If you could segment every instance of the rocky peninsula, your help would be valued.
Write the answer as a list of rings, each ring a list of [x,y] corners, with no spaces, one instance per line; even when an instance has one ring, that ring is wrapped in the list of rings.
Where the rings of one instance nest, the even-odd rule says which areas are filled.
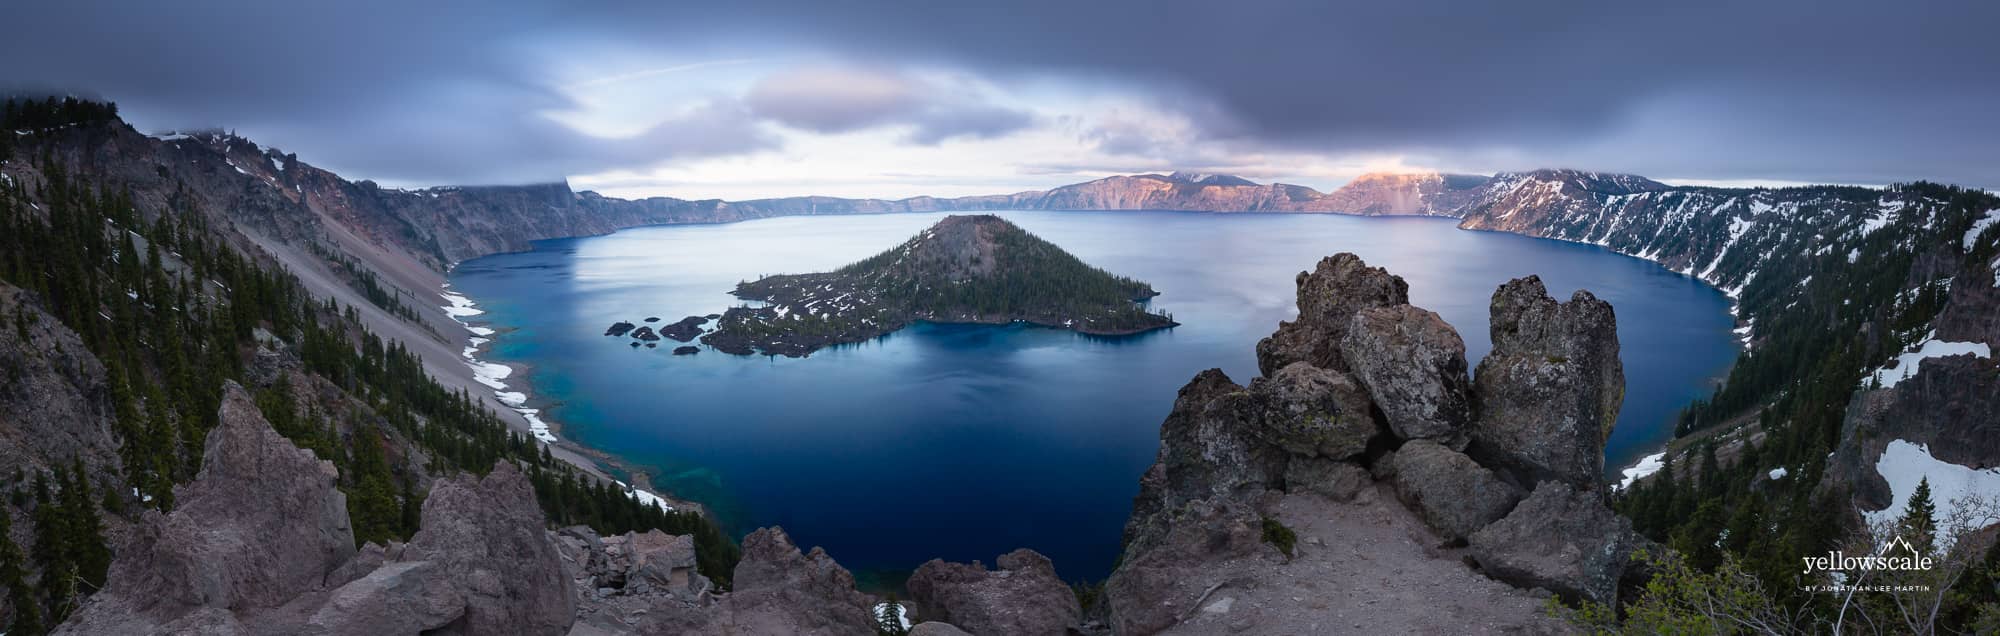
[[[1107,336],[1128,335],[1176,326],[1170,315],[1148,311],[1141,303],[1159,294],[1150,285],[1092,267],[1050,243],[995,215],[949,216],[896,248],[831,272],[770,276],[739,284],[732,294],[764,305],[736,307],[723,313],[715,330],[701,337],[702,342],[726,353],[802,357],[824,347],[872,340],[916,322],[1003,324],[1017,322]]]

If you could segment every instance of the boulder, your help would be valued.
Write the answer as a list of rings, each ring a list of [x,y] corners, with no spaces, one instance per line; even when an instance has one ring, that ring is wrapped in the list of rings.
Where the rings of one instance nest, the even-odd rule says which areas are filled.
[[[650,530],[644,533],[628,533],[623,547],[626,564],[624,579],[628,593],[666,592],[681,598],[693,598],[709,590],[710,582],[696,572],[697,555],[693,535],[669,535],[658,530]]]
[[[1584,600],[1615,607],[1620,583],[1631,557],[1643,540],[1633,532],[1630,521],[1607,508],[1598,492],[1578,489],[1569,484],[1551,481],[1542,483],[1507,516],[1470,535],[1470,555],[1490,577],[1518,586],[1548,589],[1573,603]]]
[[[658,336],[650,326],[642,326],[632,331],[631,336],[635,339],[641,341],[656,341],[660,339],[659,334]]]
[[[1624,381],[1613,307],[1584,291],[1577,291],[1566,304],[1549,298],[1539,277],[1529,276],[1500,285],[1491,302],[1491,337],[1494,349],[1479,363],[1474,382],[1478,414],[1472,430],[1471,453],[1524,488],[1545,480],[1562,481],[1586,490],[1597,490],[1603,480],[1603,448],[1622,404]]]
[[[1047,557],[1031,550],[1021,549],[998,557],[998,571],[990,571],[976,561],[969,565],[933,560],[922,565],[912,575],[906,585],[925,616],[948,622],[976,634],[1063,635],[1080,622],[1081,610],[1073,590],[1060,579]]]
[[[1468,377],[1464,343],[1455,330],[1435,313],[1408,305],[1363,309],[1354,315],[1340,345],[1341,355],[1382,412],[1389,430],[1400,439],[1436,439],[1461,449],[1464,431],[1471,415],[1471,384]]]
[[[1413,440],[1403,445],[1393,456],[1390,479],[1400,500],[1447,540],[1455,542],[1464,540],[1474,532],[1508,514],[1521,497],[1518,491],[1466,455],[1429,440]]]
[[[307,621],[307,632],[329,634],[404,634],[419,633],[445,626],[465,615],[466,601],[436,562],[426,560],[387,564],[334,591],[327,601]]]
[[[908,632],[908,636],[972,636],[971,634],[950,624],[941,622],[923,622],[912,626]]]
[[[1104,598],[1114,634],[1151,634],[1177,624],[1180,613],[1189,607],[1211,586],[1223,580],[1215,564],[1259,554],[1278,555],[1277,550],[1263,543],[1261,517],[1247,505],[1232,499],[1220,498],[1192,502],[1159,514],[1153,525],[1159,534],[1142,541],[1129,538],[1119,565],[1105,584]]]
[[[1354,315],[1363,309],[1408,304],[1407,283],[1380,268],[1368,267],[1357,255],[1342,253],[1321,260],[1312,273],[1298,273],[1296,299],[1299,315],[1295,321],[1281,322],[1276,332],[1255,345],[1260,373],[1267,376],[1295,362],[1306,362],[1314,366],[1341,371],[1349,369],[1338,348]]]
[[[1374,479],[1368,470],[1350,462],[1333,460],[1322,457],[1292,457],[1285,471],[1285,491],[1290,492],[1309,492],[1342,502],[1351,501],[1374,483]]]
[[[1301,363],[1288,365],[1270,376],[1254,380],[1247,391],[1224,397],[1235,409],[1240,420],[1253,423],[1250,434],[1266,443],[1296,455],[1344,459],[1361,454],[1381,431],[1367,394],[1350,375]]]
[[[511,462],[502,461],[484,478],[462,475],[436,482],[423,505],[420,530],[412,539],[403,559],[411,561],[429,559],[458,587],[465,604],[464,616],[436,632],[443,634],[563,634],[574,620],[575,600],[568,592],[569,580],[557,549],[544,528],[545,521],[528,480]]]
[[[677,356],[682,355],[691,355],[700,353],[701,349],[697,346],[687,345],[689,346],[680,346],[673,349],[672,353]]]
[[[622,321],[618,321],[609,326],[604,334],[605,336],[616,337],[625,335],[636,327],[633,323]]]

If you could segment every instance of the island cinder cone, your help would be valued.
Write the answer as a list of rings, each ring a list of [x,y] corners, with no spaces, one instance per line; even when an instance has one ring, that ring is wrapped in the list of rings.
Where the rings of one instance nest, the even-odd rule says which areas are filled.
[[[828,273],[769,276],[741,284],[732,292],[740,298],[767,303],[762,307],[738,307],[724,313],[716,330],[701,340],[726,353],[803,356],[822,347],[866,341],[919,321],[994,324],[1020,322],[1096,335],[1128,335],[1176,325],[1169,316],[1147,311],[1141,302],[1158,295],[1150,285],[1098,269],[1008,221],[992,215],[952,215],[899,246]]]

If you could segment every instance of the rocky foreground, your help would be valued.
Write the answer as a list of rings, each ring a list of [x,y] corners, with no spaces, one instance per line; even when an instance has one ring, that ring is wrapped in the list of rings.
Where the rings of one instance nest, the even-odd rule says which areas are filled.
[[[1257,346],[1262,376],[1243,386],[1211,369],[1184,386],[1164,425],[1158,460],[1142,479],[1119,567],[1087,607],[1041,554],[1022,549],[999,557],[994,566],[933,561],[917,568],[908,583],[918,634],[1473,632],[1556,633],[1569,628],[1544,613],[1544,597],[1616,603],[1640,538],[1603,504],[1602,445],[1621,402],[1623,383],[1611,306],[1584,292],[1557,303],[1534,277],[1508,282],[1492,298],[1494,349],[1471,378],[1458,334],[1433,313],[1409,305],[1403,280],[1342,253],[1299,275],[1299,316]],[[440,479],[424,503],[420,531],[407,543],[356,545],[334,468],[274,432],[243,389],[230,384],[198,478],[175,491],[179,505],[169,515],[149,511],[118,550],[109,581],[58,633],[373,634],[870,634],[878,600],[855,589],[853,576],[821,549],[803,551],[779,528],[760,529],[745,538],[732,590],[719,590],[697,569],[692,539],[653,532],[603,538],[585,527],[550,529],[522,472],[502,461],[486,475]]]

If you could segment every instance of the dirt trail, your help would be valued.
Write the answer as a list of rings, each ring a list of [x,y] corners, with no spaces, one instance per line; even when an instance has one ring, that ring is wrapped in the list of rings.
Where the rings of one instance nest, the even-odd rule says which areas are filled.
[[[1542,596],[1495,581],[1474,571],[1462,561],[1460,551],[1435,547],[1443,543],[1411,513],[1393,501],[1391,492],[1378,485],[1346,505],[1308,494],[1287,494],[1279,505],[1276,517],[1299,535],[1295,558],[1287,563],[1249,557],[1221,564],[1227,580],[1165,634],[1567,634],[1576,632],[1564,622],[1547,616]]]

